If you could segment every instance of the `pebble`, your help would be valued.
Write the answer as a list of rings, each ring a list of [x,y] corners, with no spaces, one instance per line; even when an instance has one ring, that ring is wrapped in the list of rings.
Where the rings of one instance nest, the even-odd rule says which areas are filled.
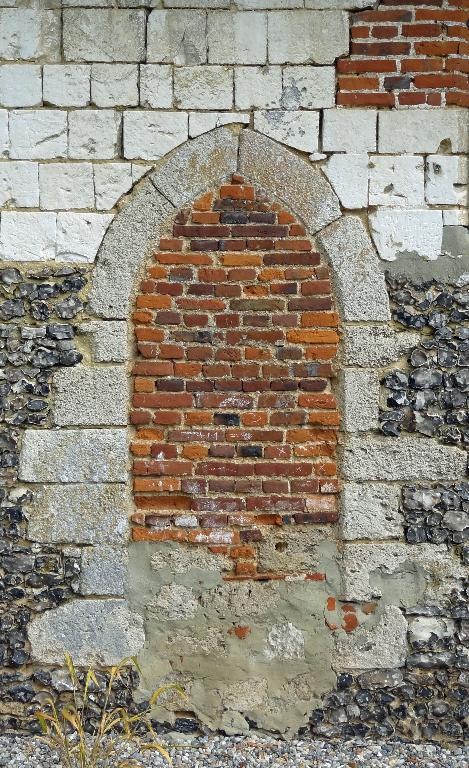
[[[434,744],[416,744],[396,742],[344,741],[334,742],[306,739],[281,740],[271,737],[254,734],[247,736],[192,736],[185,734],[172,734],[172,747],[171,741],[162,742],[168,749],[172,758],[174,768],[401,768],[467,768],[469,760],[469,746],[449,750]],[[1,736],[0,741],[0,766],[11,768],[61,768],[58,757],[36,738],[15,736]],[[122,756],[138,758],[146,768],[162,768],[168,764],[158,753],[137,754],[130,743],[123,752]]]

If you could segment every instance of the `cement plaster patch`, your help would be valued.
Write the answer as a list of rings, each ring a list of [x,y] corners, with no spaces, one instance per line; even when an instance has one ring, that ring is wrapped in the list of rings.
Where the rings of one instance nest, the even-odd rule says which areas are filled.
[[[386,606],[383,611],[377,624],[371,628],[367,626],[361,627],[345,637],[343,635],[337,636],[333,662],[335,669],[343,671],[395,668],[404,666],[407,650],[407,622],[398,607]]]

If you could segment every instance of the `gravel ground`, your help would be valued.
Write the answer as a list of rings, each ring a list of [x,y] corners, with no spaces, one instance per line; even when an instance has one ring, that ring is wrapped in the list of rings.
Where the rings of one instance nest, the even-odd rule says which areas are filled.
[[[447,750],[432,744],[377,743],[356,741],[352,742],[333,743],[310,739],[282,741],[266,737],[190,737],[174,734],[171,742],[179,746],[170,748],[174,768],[398,768],[469,768],[469,746]],[[0,740],[0,766],[11,768],[60,768],[59,759],[44,744],[33,738],[2,736]],[[159,768],[167,765],[165,761],[154,753],[146,753],[144,764],[149,768]],[[125,755],[138,757],[136,753],[127,750]]]

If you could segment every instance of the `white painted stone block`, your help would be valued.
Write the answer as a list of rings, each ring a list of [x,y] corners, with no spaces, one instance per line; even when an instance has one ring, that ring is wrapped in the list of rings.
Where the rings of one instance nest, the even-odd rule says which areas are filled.
[[[189,137],[193,138],[221,126],[236,123],[248,125],[250,121],[250,117],[249,113],[224,112],[195,112],[189,114]]]
[[[113,110],[106,110],[74,110],[69,112],[69,156],[74,159],[113,159],[119,152],[118,142],[121,119],[120,113]]]
[[[233,105],[233,71],[231,67],[213,66],[191,67],[176,68],[174,74],[174,97],[176,107],[184,109],[231,109]]]
[[[443,222],[444,226],[469,226],[469,211],[466,206],[463,208],[443,209]]]
[[[113,217],[109,214],[59,212],[57,216],[57,260],[83,263],[93,263],[95,259],[100,244],[105,232]]]
[[[468,158],[463,156],[437,155],[430,155],[427,159],[425,186],[425,195],[427,202],[431,204],[458,205],[467,205],[467,196],[469,176]]]
[[[268,15],[268,59],[270,63],[302,64],[306,63],[325,64],[333,64],[337,57],[347,53],[349,49],[349,31],[347,14],[339,11],[308,11],[304,10],[292,11],[274,11]]]
[[[56,213],[2,211],[0,222],[0,258],[4,260],[19,261],[44,261],[54,259],[56,250]]]
[[[469,140],[467,128],[467,110],[457,108],[453,109],[439,109],[431,110],[431,119],[429,111],[416,109],[381,111],[379,115],[379,151],[383,153],[438,153],[442,151],[451,153],[466,152],[469,148]]]
[[[9,161],[0,163],[0,206],[19,207],[39,207],[38,164],[35,162],[21,161]]]
[[[370,171],[369,202],[370,206],[379,206],[409,208],[425,206],[424,191],[424,160],[421,155],[400,155],[384,156],[374,155],[370,157]]]
[[[366,208],[368,204],[368,154],[363,154],[341,153],[332,155],[323,167],[323,170],[333,187],[343,207],[347,209],[355,209]]]
[[[8,114],[7,110],[0,109],[0,158],[6,156],[9,148],[8,123]]]
[[[241,66],[235,68],[234,72],[235,78],[235,104],[237,108],[244,109],[258,108],[265,109],[280,108],[282,95],[282,73],[280,67],[247,67]]]
[[[267,14],[258,12],[244,13],[238,13],[231,11],[220,11],[209,14],[207,23],[208,59],[210,63],[221,64],[236,64],[241,63],[246,65],[265,64],[267,59]]]
[[[128,398],[128,378],[125,366],[114,365],[95,368],[88,368],[84,366],[60,369],[54,375],[54,382],[55,395],[53,407],[53,421],[56,426],[125,426],[127,422]]]
[[[145,107],[156,108],[171,108],[173,104],[173,72],[172,67],[168,65],[148,64],[142,64],[140,67],[140,104]]]
[[[90,102],[90,65],[86,64],[62,64],[58,65],[45,65],[43,68],[43,96],[44,102],[59,106],[87,106]]]
[[[100,107],[125,106],[134,106],[139,104],[138,79],[138,64],[93,64],[91,68],[91,102]]]
[[[40,208],[47,210],[77,208],[94,208],[93,168],[91,163],[49,163],[39,165]]]
[[[132,62],[143,61],[145,56],[145,30],[146,16],[144,11],[131,9],[102,8],[98,9],[80,8],[81,9],[64,9],[63,14],[63,44],[65,60],[71,61]]]
[[[274,110],[276,111],[256,112],[254,116],[254,129],[284,144],[306,152],[313,152],[318,149],[319,133],[319,112],[287,111]]]
[[[186,11],[160,10],[153,10],[150,14],[147,27],[147,62],[174,63],[178,65],[196,65],[206,63],[207,59],[206,24],[206,15],[203,11],[191,10]]]
[[[7,107],[33,107],[41,104],[42,100],[42,87],[41,68],[39,65],[25,64],[11,65],[7,64],[0,66],[0,105]]]
[[[108,210],[114,207],[119,198],[131,188],[133,183],[131,163],[104,163],[102,164],[94,164],[94,181],[96,208],[99,210]]]
[[[373,109],[365,109],[332,109],[324,111],[323,136],[323,151],[330,152],[342,152],[361,153],[376,150],[376,127],[377,111]]]
[[[284,108],[292,109],[303,108],[310,109],[329,108],[335,105],[335,67],[302,66],[292,67],[288,66],[283,69],[283,96],[282,101]]]
[[[60,43],[61,39],[60,26],[61,22],[60,10],[38,10],[31,8],[0,8],[0,59],[13,60],[45,60],[51,62],[60,60]]]
[[[9,114],[10,145],[11,143],[10,157],[14,159],[51,159],[65,157],[67,150],[67,113],[59,110],[44,110],[13,110]]]
[[[382,208],[371,214],[369,218],[372,235],[380,257],[386,261],[393,261],[399,257],[409,255],[435,261],[441,253],[443,229],[442,211],[434,210],[399,210],[387,208]]]
[[[377,540],[395,538],[400,538],[403,533],[402,517],[399,512],[399,506],[400,490],[398,486],[375,483],[358,484],[354,483],[345,483],[341,495],[341,510],[342,534],[345,540],[368,539]]]
[[[176,113],[172,112],[129,111],[124,113],[124,157],[132,159],[142,159],[155,160],[165,155],[172,149],[187,140],[188,134],[188,118],[185,112]]]

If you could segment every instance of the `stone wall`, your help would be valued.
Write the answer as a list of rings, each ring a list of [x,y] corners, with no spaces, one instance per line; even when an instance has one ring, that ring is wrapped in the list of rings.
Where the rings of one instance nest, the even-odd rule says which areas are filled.
[[[184,683],[189,703],[167,702],[154,715],[179,726],[245,733],[251,728],[334,737],[364,735],[461,741],[467,733],[468,642],[467,317],[469,260],[467,218],[466,1],[409,3],[356,0],[177,0],[136,4],[43,3],[40,9],[0,1],[0,361],[1,573],[0,668],[2,728],[30,730],[46,691],[67,696],[62,660],[67,649],[81,666],[93,662],[103,669],[128,654],[138,654],[143,672],[134,694],[140,700],[163,679]]]

